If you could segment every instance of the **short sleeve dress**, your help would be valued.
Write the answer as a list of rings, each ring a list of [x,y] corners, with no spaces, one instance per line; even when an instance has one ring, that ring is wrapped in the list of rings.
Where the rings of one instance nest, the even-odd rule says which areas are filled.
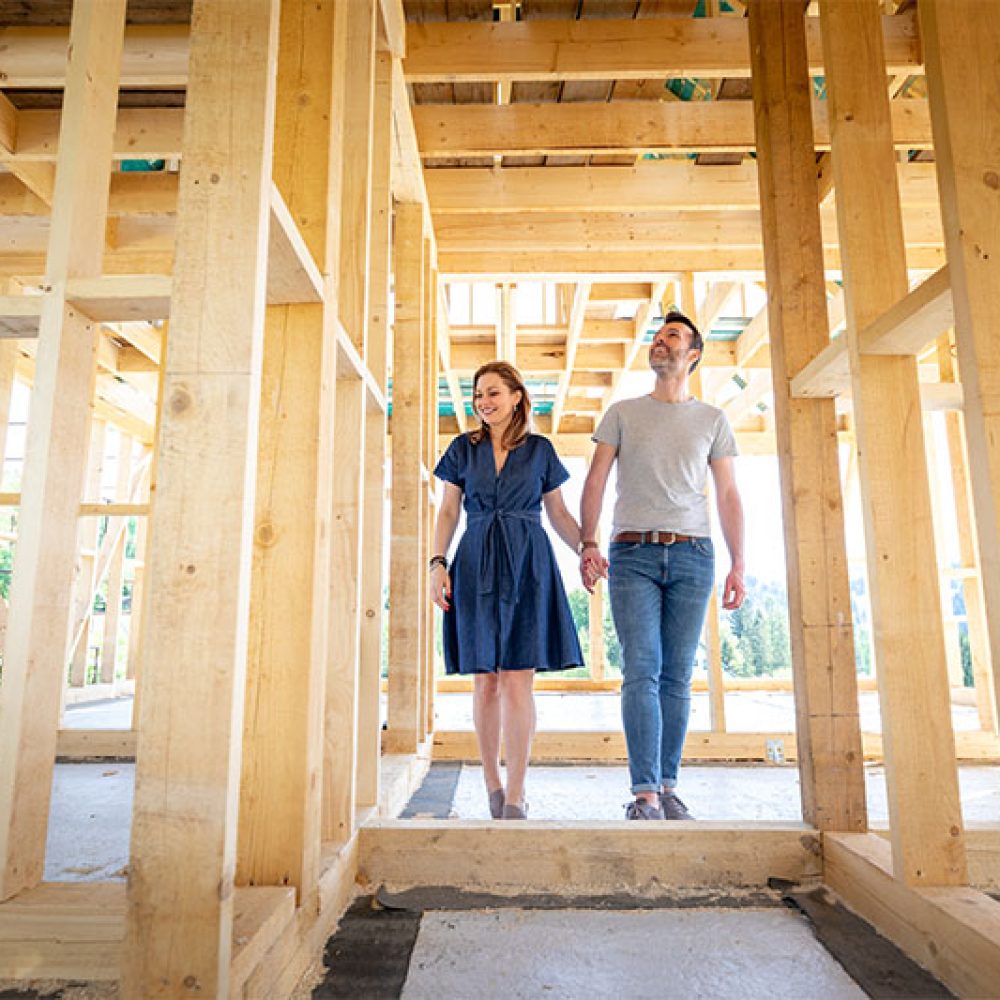
[[[583,664],[582,652],[555,556],[541,521],[542,495],[562,485],[570,477],[549,440],[531,433],[523,444],[510,452],[500,474],[496,474],[492,446],[487,436],[475,445],[467,434],[454,439],[434,470],[437,477],[463,489],[467,524],[449,570],[452,584],[451,610],[443,615],[443,645],[447,674],[470,674],[520,669],[561,670]]]

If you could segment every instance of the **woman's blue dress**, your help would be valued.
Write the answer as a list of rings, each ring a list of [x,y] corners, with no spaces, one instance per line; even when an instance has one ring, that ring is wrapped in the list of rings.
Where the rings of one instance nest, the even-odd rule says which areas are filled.
[[[452,584],[451,610],[443,615],[443,645],[447,674],[474,674],[506,669],[560,670],[584,664],[575,626],[552,547],[541,523],[542,495],[561,486],[569,477],[549,439],[531,433],[522,445],[512,450],[498,476],[489,437],[474,445],[467,434],[456,438],[439,461],[434,475],[463,489],[467,525],[449,570]]]

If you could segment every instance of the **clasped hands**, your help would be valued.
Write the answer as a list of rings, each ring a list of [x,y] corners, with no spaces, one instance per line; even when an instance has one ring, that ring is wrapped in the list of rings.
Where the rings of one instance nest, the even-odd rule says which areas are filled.
[[[583,586],[589,593],[593,593],[598,580],[602,578],[607,578],[608,572],[608,561],[596,547],[587,547],[580,556],[580,573]]]

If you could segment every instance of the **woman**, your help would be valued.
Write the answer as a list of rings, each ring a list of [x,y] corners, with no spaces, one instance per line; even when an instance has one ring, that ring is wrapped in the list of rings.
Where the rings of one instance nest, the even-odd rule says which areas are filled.
[[[444,495],[437,519],[431,574],[432,599],[443,611],[443,642],[447,673],[474,674],[473,714],[492,818],[525,819],[524,783],[536,718],[532,687],[535,670],[561,670],[583,664],[582,653],[554,554],[539,517],[542,504],[554,529],[572,549],[579,551],[580,527],[564,505],[560,488],[569,476],[548,439],[530,432],[530,398],[518,371],[506,362],[494,361],[481,366],[473,379],[473,405],[482,425],[454,440],[437,465],[434,474],[444,482]],[[468,522],[449,571],[446,556],[458,521],[463,497]],[[504,790],[500,772],[501,728],[507,765],[507,784]]]

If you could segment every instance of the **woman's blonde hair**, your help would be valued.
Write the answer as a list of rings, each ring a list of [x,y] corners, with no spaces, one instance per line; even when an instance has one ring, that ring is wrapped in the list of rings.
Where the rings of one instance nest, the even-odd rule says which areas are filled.
[[[475,373],[473,380],[473,402],[478,381],[483,375],[491,373],[497,374],[511,392],[521,392],[521,398],[514,408],[510,422],[504,432],[501,443],[503,448],[511,451],[523,444],[531,430],[531,402],[529,393],[519,372],[514,366],[504,361],[491,361],[481,366]],[[481,421],[479,427],[468,433],[473,444],[478,444],[485,438],[489,437],[489,426]]]

